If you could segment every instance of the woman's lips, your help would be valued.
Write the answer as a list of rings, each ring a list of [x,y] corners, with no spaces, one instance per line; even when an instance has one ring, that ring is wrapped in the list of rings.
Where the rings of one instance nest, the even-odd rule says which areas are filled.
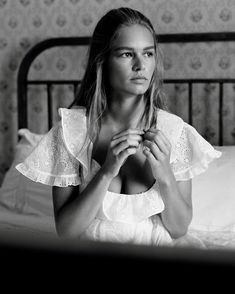
[[[144,77],[133,77],[135,78],[131,78],[131,81],[135,83],[141,84],[147,81],[148,80]]]

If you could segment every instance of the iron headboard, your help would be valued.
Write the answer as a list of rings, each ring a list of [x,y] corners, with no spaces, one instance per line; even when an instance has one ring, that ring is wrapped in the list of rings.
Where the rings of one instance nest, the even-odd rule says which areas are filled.
[[[29,70],[31,65],[38,55],[49,48],[67,46],[88,46],[90,41],[90,37],[60,37],[58,38],[51,38],[40,42],[29,50],[24,57],[20,65],[17,78],[17,88],[18,110],[18,128],[27,128],[28,124],[27,109],[27,93],[28,85],[46,85],[48,97],[47,96],[48,110],[48,127],[51,128],[52,124],[52,92],[51,94],[52,85],[67,84],[71,84],[74,88],[74,93],[81,81],[77,80],[29,80],[28,77]],[[188,84],[188,95],[189,103],[188,110],[189,124],[193,124],[192,105],[192,92],[193,84],[202,83],[215,83],[219,84],[219,145],[222,146],[223,142],[223,85],[227,83],[235,83],[235,78],[218,79],[216,78],[208,79],[165,79],[163,83],[182,84]],[[158,35],[158,39],[159,43],[179,43],[212,42],[222,42],[235,41],[235,32],[222,32],[220,33],[208,33],[170,34]]]

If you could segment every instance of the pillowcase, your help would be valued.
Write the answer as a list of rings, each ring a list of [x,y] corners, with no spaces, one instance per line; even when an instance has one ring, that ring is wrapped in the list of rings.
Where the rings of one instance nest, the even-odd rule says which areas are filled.
[[[14,160],[10,168],[6,174],[2,184],[0,198],[0,204],[6,208],[11,211],[19,214],[36,216],[41,217],[53,217],[52,191],[50,186],[47,186],[40,183],[34,182],[24,176],[15,169],[16,165],[21,162],[29,155],[32,150],[41,139],[43,135],[33,133],[27,129],[21,129],[17,132],[21,137],[16,147]]]
[[[216,149],[222,152],[221,157],[211,162],[207,171],[193,178],[192,183],[193,217],[190,227],[190,229],[207,231],[231,231],[235,232],[235,146],[215,146]]]

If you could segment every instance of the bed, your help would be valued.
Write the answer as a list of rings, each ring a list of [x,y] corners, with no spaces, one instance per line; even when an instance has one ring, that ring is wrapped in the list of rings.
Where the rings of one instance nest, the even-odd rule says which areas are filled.
[[[27,121],[30,116],[29,97],[29,87],[43,86],[46,94],[45,103],[47,111],[47,129],[51,128],[57,119],[56,112],[61,105],[54,101],[53,89],[54,85],[65,85],[69,87],[69,95],[74,95],[78,89],[81,80],[63,76],[58,79],[30,79],[29,73],[34,61],[47,50],[59,47],[87,47],[89,43],[89,37],[62,37],[46,39],[30,49],[23,59],[19,67],[17,83],[18,109],[18,142],[16,146],[14,160],[4,179],[0,192],[0,234],[4,240],[22,242],[34,238],[42,240],[57,240],[54,221],[51,188],[39,183],[35,183],[24,177],[15,169],[15,165],[23,160],[32,150],[42,137],[46,130],[34,131]],[[223,116],[224,84],[235,84],[235,77],[218,79],[209,77],[204,79],[200,78],[168,78],[164,80],[165,85],[172,84],[177,85],[186,84],[188,100],[187,109],[187,118],[189,123],[194,125],[193,108],[193,88],[196,84],[203,83],[207,84],[214,83],[218,84],[218,124],[219,130],[217,142],[212,142],[215,148],[222,152],[222,156],[211,163],[207,172],[193,178],[193,203],[194,213],[192,222],[189,228],[190,234],[198,241],[188,247],[203,251],[224,250],[234,251],[235,247],[235,145],[225,145],[223,141],[223,133],[225,128]],[[159,42],[165,45],[175,43],[222,42],[235,41],[235,33],[199,33],[197,34],[177,34],[159,35]],[[187,241],[178,247],[187,248]],[[130,253],[133,249],[128,249]]]

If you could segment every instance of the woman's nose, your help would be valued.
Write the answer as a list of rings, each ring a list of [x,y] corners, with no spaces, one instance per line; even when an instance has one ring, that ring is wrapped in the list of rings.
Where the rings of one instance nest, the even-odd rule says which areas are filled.
[[[136,57],[134,61],[133,68],[134,71],[138,71],[143,70],[145,69],[144,60],[140,57]]]

